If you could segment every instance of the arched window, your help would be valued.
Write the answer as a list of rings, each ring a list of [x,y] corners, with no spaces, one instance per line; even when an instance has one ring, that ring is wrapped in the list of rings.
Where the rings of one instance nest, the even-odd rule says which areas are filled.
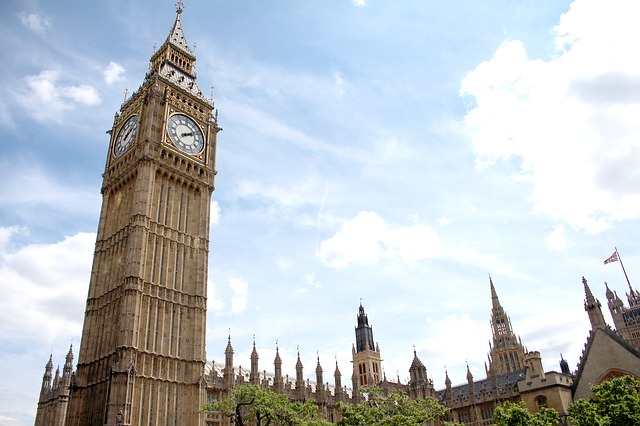
[[[543,395],[540,395],[535,398],[535,401],[538,408],[539,409],[543,407],[547,407],[547,397]]]

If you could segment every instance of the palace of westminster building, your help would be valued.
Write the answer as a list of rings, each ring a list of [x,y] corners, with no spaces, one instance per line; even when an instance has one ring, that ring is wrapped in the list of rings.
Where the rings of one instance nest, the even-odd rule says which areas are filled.
[[[398,390],[413,398],[434,397],[451,411],[447,420],[473,425],[493,425],[493,409],[504,401],[523,401],[532,412],[543,406],[552,407],[566,418],[568,405],[575,399],[589,396],[589,387],[611,377],[627,374],[640,378],[640,293],[629,286],[628,307],[607,286],[606,297],[616,330],[606,325],[600,305],[584,279],[585,305],[592,327],[577,369],[572,372],[564,359],[560,363],[560,372],[544,370],[539,352],[526,350],[518,338],[490,280],[492,341],[486,366],[486,378],[477,380],[467,370],[467,383],[453,387],[447,373],[443,389],[436,389],[415,350],[408,383],[389,381],[382,372],[381,355],[363,306],[359,306],[350,386],[345,386],[337,362],[332,387],[326,382],[318,359],[315,384],[304,380],[302,364],[298,355],[295,380],[283,375],[282,362],[276,350],[273,373],[260,372],[255,342],[249,372],[234,367],[231,337],[226,348],[224,366],[207,362],[205,352],[206,307],[210,201],[214,186],[217,135],[219,131],[217,111],[196,85],[195,54],[187,45],[181,23],[182,4],[180,0],[175,21],[167,39],[151,58],[149,69],[140,88],[123,103],[114,120],[101,191],[103,198],[77,365],[74,371],[72,347],[68,352],[62,372],[53,370],[52,357],[45,367],[35,421],[36,426],[171,425],[226,425],[230,421],[217,412],[200,413],[200,407],[208,401],[219,399],[231,388],[246,382],[266,387],[297,401],[313,398],[325,419],[338,422],[337,402],[357,403],[362,388],[375,384],[387,391]]]

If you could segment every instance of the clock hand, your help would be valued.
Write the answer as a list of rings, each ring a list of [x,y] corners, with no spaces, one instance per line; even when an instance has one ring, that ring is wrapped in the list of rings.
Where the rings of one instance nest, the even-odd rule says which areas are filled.
[[[182,132],[181,137],[189,136],[193,136],[195,134],[192,132],[188,132],[190,133],[183,133]]]
[[[134,128],[129,128],[129,129],[124,135],[122,139],[122,140],[126,140],[131,133],[132,133],[133,129]]]

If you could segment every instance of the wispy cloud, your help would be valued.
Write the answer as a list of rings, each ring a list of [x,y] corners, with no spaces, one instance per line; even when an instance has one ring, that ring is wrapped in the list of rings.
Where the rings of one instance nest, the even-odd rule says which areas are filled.
[[[52,24],[52,21],[50,17],[36,14],[29,14],[24,12],[19,14],[19,18],[21,22],[24,26],[30,30],[39,34],[45,34],[47,30],[51,28]]]
[[[66,212],[70,215],[85,214],[97,214],[100,196],[93,188],[87,188],[76,183],[71,185],[52,174],[33,161],[16,161],[12,163],[5,161],[0,161],[0,178],[4,184],[0,186],[0,203],[6,207],[10,206],[12,210],[21,214],[40,214],[41,208],[49,211]],[[46,192],[41,190],[47,188]]]

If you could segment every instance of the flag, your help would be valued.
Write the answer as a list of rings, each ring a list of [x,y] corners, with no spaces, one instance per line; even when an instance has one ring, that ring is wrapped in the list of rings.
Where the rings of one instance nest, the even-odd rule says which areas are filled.
[[[610,257],[605,260],[604,259],[604,264],[608,264],[609,263],[618,261],[618,255],[616,250]]]

